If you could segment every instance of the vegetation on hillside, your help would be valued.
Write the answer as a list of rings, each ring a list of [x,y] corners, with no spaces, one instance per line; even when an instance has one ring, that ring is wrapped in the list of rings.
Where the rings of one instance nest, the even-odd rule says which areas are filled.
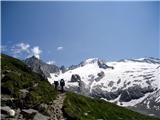
[[[47,103],[56,98],[56,92],[53,87],[54,86],[51,86],[49,82],[40,75],[31,71],[31,69],[27,67],[27,65],[23,63],[23,62],[19,60],[4,54],[1,54],[1,72],[2,76],[1,83],[1,91],[2,95],[8,95],[18,101],[19,100],[22,93],[19,91],[22,90],[22,91],[26,90],[28,91],[25,97],[26,98],[23,98],[25,107],[30,107],[43,103]],[[3,106],[3,103],[2,104]]]
[[[70,119],[68,120],[98,120],[96,119],[103,120],[160,120],[157,118],[155,118],[143,115],[127,109],[105,101],[104,100],[100,100],[94,99],[80,95],[73,93],[67,93],[66,96],[67,96],[64,102],[64,107],[63,109],[66,117]]]

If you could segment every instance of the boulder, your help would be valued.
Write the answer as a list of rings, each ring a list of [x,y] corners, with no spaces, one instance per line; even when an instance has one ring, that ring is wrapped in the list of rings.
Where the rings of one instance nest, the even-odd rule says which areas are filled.
[[[22,113],[24,117],[24,118],[28,119],[39,120],[48,120],[49,118],[49,117],[44,115],[40,113],[36,110],[32,109],[24,109],[23,108]]]
[[[10,117],[14,117],[16,113],[15,112],[15,111],[8,106],[3,106],[5,107],[1,107],[1,111],[4,113],[5,113]]]

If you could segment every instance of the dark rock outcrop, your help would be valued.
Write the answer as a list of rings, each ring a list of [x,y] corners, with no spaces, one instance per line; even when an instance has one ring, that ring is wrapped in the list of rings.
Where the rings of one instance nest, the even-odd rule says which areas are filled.
[[[66,72],[66,70],[65,66],[61,66],[60,69],[62,72],[62,73]]]
[[[114,67],[112,66],[108,66],[104,61],[100,60],[98,60],[97,63],[99,67],[99,68],[108,69],[109,68],[114,69]]]
[[[46,78],[50,77],[50,73],[58,73],[60,70],[58,66],[54,65],[50,65],[45,63],[34,56],[29,58],[28,58],[24,61],[32,70],[33,71],[40,74],[44,77]]]
[[[94,86],[94,88],[92,88],[92,92],[89,94],[93,97],[100,98],[106,98],[108,100],[113,100],[119,96],[120,95],[121,95],[119,101],[122,102],[128,102],[135,99],[138,99],[142,97],[147,93],[149,92],[153,92],[155,90],[151,87],[145,87],[143,88],[139,86],[135,86],[131,87],[128,88],[123,90],[124,89],[118,89],[117,91],[111,92],[104,91],[100,88],[103,86],[98,85],[100,86],[96,85],[98,86]]]
[[[112,100],[116,98],[120,95],[121,91],[122,90],[118,90],[114,92],[110,92],[104,91],[101,89],[99,89],[103,86],[97,86],[92,89],[92,93],[90,94],[92,97],[101,98],[106,98],[108,100]]]
[[[159,113],[160,109],[160,89],[158,90],[146,98],[140,103],[137,104],[133,107],[130,108],[133,110],[135,110],[143,114],[150,115],[158,117],[160,117],[160,111]]]
[[[137,99],[144,96],[145,94],[149,92],[153,92],[155,90],[151,87],[145,87],[143,88],[137,85],[138,86],[129,87],[129,88],[122,91],[120,99],[121,102],[127,102],[133,99]]]
[[[103,61],[99,60],[98,59],[97,63],[99,67],[100,68],[107,69],[108,68],[108,64],[107,66]]]
[[[81,80],[80,76],[77,74],[73,74],[71,77],[71,82],[77,82]]]
[[[102,71],[96,75],[99,76],[95,78],[96,83],[97,82],[101,80],[105,75],[103,71]]]

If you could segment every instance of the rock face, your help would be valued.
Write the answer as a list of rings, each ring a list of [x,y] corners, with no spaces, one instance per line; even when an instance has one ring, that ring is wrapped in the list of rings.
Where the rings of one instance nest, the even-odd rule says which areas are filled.
[[[62,72],[62,73],[66,72],[66,70],[65,66],[61,66],[60,69]]]
[[[81,80],[80,76],[77,74],[73,74],[71,78],[71,82],[77,82]]]
[[[100,69],[101,68],[106,69],[109,68],[113,68],[109,66],[103,61],[102,60],[98,60],[97,63]]]
[[[132,100],[141,98],[142,97],[147,93],[155,91],[154,90],[154,89],[150,87],[144,88],[139,87],[141,86],[135,85],[137,86],[130,87],[127,89],[122,91],[121,93],[120,102],[128,102]]]
[[[160,109],[160,90],[154,92],[146,98],[141,102],[137,104],[133,107],[131,109],[136,110],[140,111],[139,112],[151,115],[154,115],[158,117],[160,116],[160,111],[159,113]]]
[[[24,61],[32,70],[33,71],[40,74],[44,77],[46,78],[50,77],[50,73],[58,73],[60,70],[58,66],[54,65],[50,65],[43,62],[34,56],[30,58],[28,58]]]
[[[79,65],[72,65],[67,69],[69,70],[73,70],[79,67]]]
[[[159,80],[160,76],[160,59],[149,58],[133,59],[123,60],[116,62],[109,62],[107,63],[102,60],[95,58],[92,59],[88,59],[75,66],[63,73],[59,74],[59,75],[54,73],[53,75],[51,72],[51,79],[49,79],[49,80],[52,84],[53,80],[58,80],[62,78],[65,80],[66,84],[65,89],[71,91],[75,91],[92,97],[105,99],[105,100],[116,103],[117,105],[129,107],[127,106],[134,106],[139,103],[140,103],[145,99],[146,99],[155,92],[159,90],[160,88],[160,84]],[[79,83],[77,79],[73,79],[73,75],[77,74],[80,76],[81,80]],[[159,109],[154,109],[154,111],[160,111]],[[152,100],[155,101],[155,98]],[[137,109],[138,111],[138,106]]]

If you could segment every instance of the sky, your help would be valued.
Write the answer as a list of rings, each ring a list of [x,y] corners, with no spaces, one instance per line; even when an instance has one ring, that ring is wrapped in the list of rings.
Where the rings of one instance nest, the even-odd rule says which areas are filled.
[[[160,33],[159,29],[160,25],[159,19],[160,13],[160,2],[90,2],[57,2],[53,1],[47,2],[32,2],[34,1],[26,2],[22,1],[20,2],[13,2],[2,2],[1,5],[1,27],[2,25],[1,34],[1,48],[2,52],[15,57],[22,59],[24,59],[33,55],[49,64],[53,64],[62,65],[68,66],[73,64],[77,64],[86,59],[91,58],[98,58],[102,59],[106,61],[116,61],[121,59],[136,58],[149,57],[153,57],[160,58],[160,52],[159,48],[160,44]]]

